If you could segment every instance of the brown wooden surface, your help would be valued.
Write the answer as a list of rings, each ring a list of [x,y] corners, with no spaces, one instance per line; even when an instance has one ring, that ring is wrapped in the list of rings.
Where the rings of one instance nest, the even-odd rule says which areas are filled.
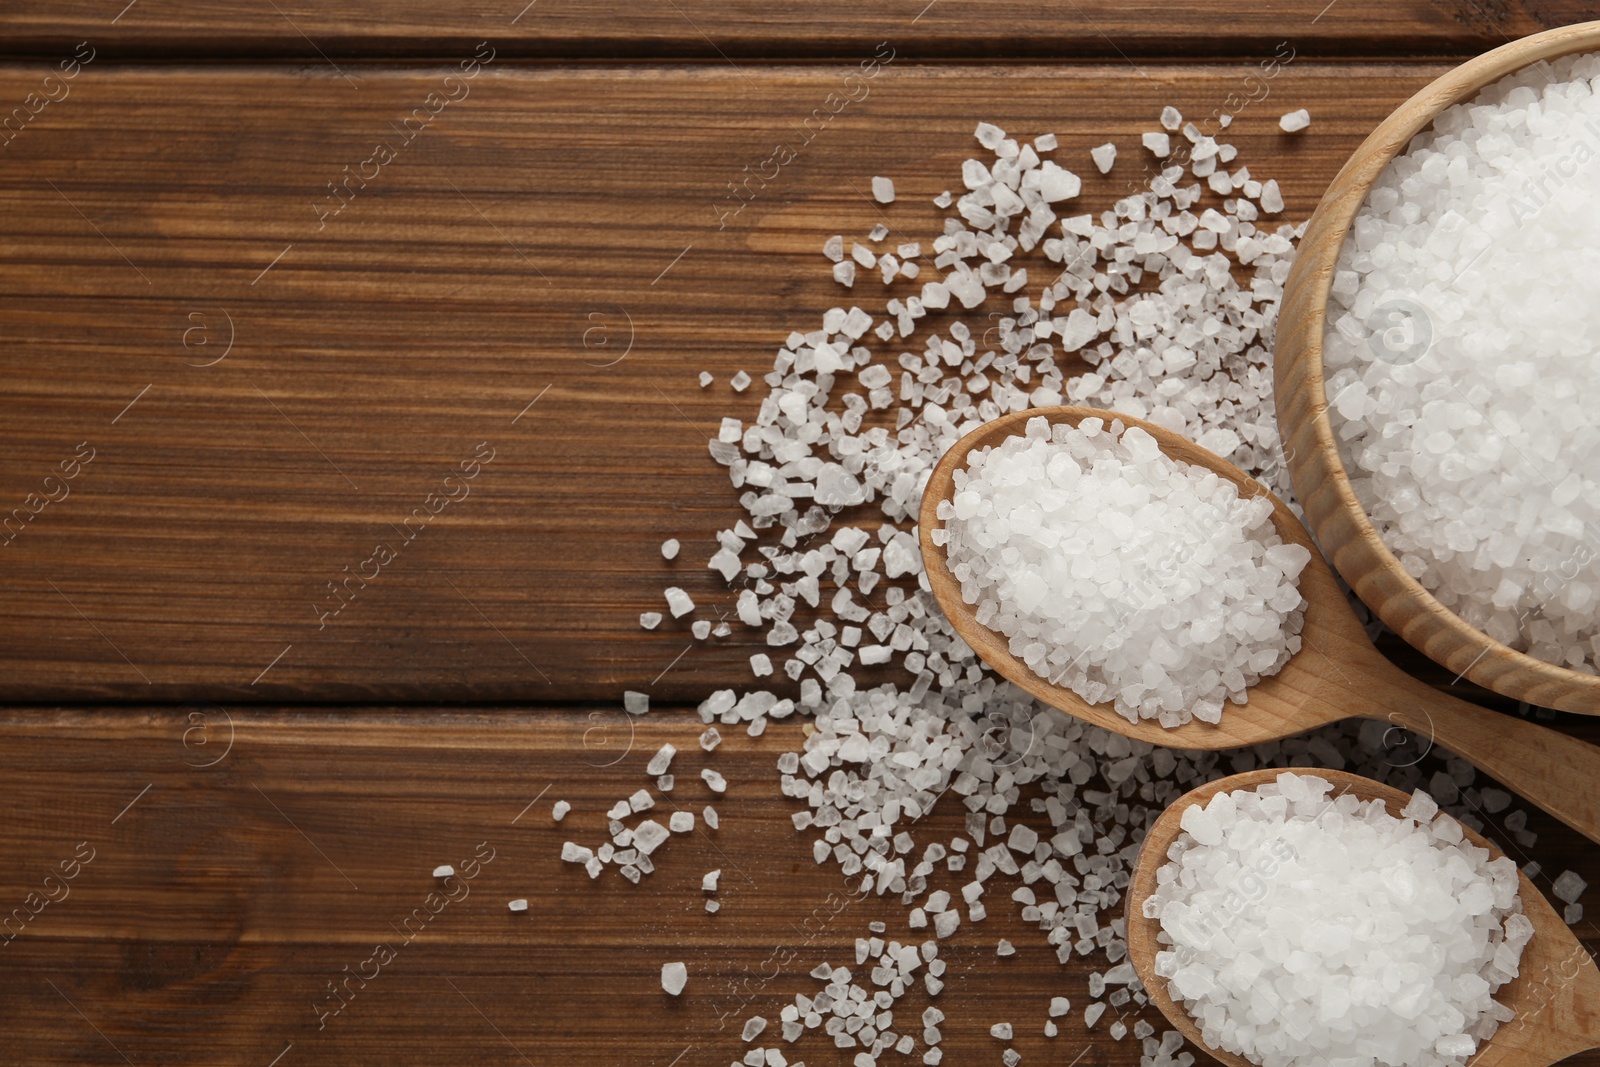
[[[89,38],[116,56],[155,55],[188,62],[207,57],[276,55],[322,64],[349,57],[436,57],[466,52],[485,37],[505,46],[509,54],[552,58],[694,59],[712,62],[809,57],[847,58],[887,37],[919,59],[1258,57],[1286,38],[1318,57],[1408,55],[1465,56],[1540,30],[1593,17],[1593,4],[1577,0],[1252,0],[1235,4],[1174,4],[1156,0],[1072,0],[1056,5],[1009,0],[975,5],[946,0],[823,0],[819,3],[712,0],[470,0],[446,5],[429,0],[273,0],[17,0],[0,12],[0,51],[7,55],[50,54]]]
[[[85,840],[97,858],[2,952],[3,1063],[332,1064],[484,1063],[725,1064],[743,1052],[736,1021],[814,987],[810,966],[847,958],[870,918],[906,933],[898,903],[856,904],[814,936],[795,927],[843,885],[792,829],[772,764],[802,728],[791,720],[756,742],[734,733],[716,756],[730,784],[720,833],[670,842],[644,887],[558,863],[561,840],[598,841],[601,809],[643,785],[642,763],[663,739],[681,748],[677,797],[704,804],[691,703],[748,679],[749,634],[693,645],[684,619],[647,634],[635,622],[675,582],[714,616],[731,602],[704,564],[716,529],[740,517],[731,488],[704,448],[720,417],[756,410],[724,384],[736,369],[761,373],[784,336],[842,300],[876,310],[886,295],[872,283],[845,294],[826,277],[823,238],[864,233],[882,216],[862,194],[874,173],[896,178],[895,238],[929,241],[938,223],[928,198],[955,182],[979,118],[1028,134],[1055,131],[1094,211],[1146,178],[1136,139],[1166,102],[1206,117],[1284,40],[1297,56],[1229,131],[1255,175],[1279,178],[1293,219],[1305,218],[1347,155],[1393,106],[1457,59],[1511,36],[1586,17],[1588,4],[1426,0],[1172,9],[1157,3],[823,5],[592,3],[485,4],[28,1],[0,9],[0,75],[0,114],[20,104],[80,40],[99,50],[77,79],[0,153],[0,515],[19,505],[86,440],[96,457],[0,556],[8,612],[0,626],[1,888],[14,909]],[[1138,1048],[1081,1027],[1087,963],[1061,969],[1037,935],[1001,908],[948,945],[946,1065],[997,1061],[988,1025],[1010,1018],[1027,1064],[1133,1064]],[[428,872],[489,840],[497,860],[338,1017],[319,1032],[311,1001],[435,888]],[[723,230],[712,204],[840,86],[842,65],[774,66],[773,58],[864,60],[885,40],[896,60]],[[496,459],[340,617],[318,631],[312,603],[485,440]],[[322,230],[312,205],[486,38],[497,59]],[[1546,875],[1570,865],[1600,884],[1594,849],[1535,812]],[[648,689],[658,706],[620,762],[622,689]],[[658,992],[661,962],[688,961],[692,984],[678,1002]],[[1042,1038],[1045,1003],[1056,992],[1075,1002],[1054,1043]],[[923,841],[958,832],[961,809],[946,805],[924,820]],[[701,911],[700,875],[723,867],[722,913]],[[1086,149],[1113,138],[1123,150],[1111,176],[1094,173]],[[1315,116],[1305,136],[1281,136],[1276,116],[1303,105]],[[790,1059],[848,1062],[813,1033]],[[1390,650],[1435,685],[1451,682],[1407,650]],[[555,797],[577,805],[560,831],[547,821]],[[1066,57],[1100,62],[1027,66],[986,61]],[[776,979],[760,978],[783,949],[799,953]],[[1560,719],[1558,727],[1597,740],[1597,723]],[[676,563],[659,558],[665,536],[685,539]],[[569,62],[515,66],[517,55]]]
[[[752,417],[760,398],[726,386],[735,369],[765,373],[782,338],[840,300],[879,310],[888,293],[869,278],[848,293],[831,281],[819,247],[832,232],[859,235],[886,216],[898,239],[930,241],[940,228],[930,197],[956,183],[978,119],[1063,138],[1061,158],[1084,174],[1084,210],[1097,209],[1145,178],[1137,137],[1167,102],[1206,115],[1240,84],[1234,67],[1160,68],[1145,81],[1116,66],[1003,69],[891,65],[722,230],[711,206],[745,164],[756,164],[840,83],[833,68],[497,70],[494,65],[319,232],[313,199],[441,81],[438,72],[373,71],[358,91],[322,69],[97,69],[89,65],[68,100],[49,106],[0,159],[0,448],[6,456],[0,499],[13,508],[85,439],[98,457],[0,556],[11,604],[0,689],[10,699],[615,700],[621,688],[647,688],[690,643],[687,618],[641,632],[639,612],[664,609],[661,587],[679,583],[715,618],[732,605],[720,578],[705,568],[717,531],[741,515],[725,473],[705,453],[720,416]],[[1304,218],[1352,148],[1387,111],[1442,67],[1290,64],[1230,129],[1243,161],[1285,185],[1289,218]],[[340,616],[321,630],[314,609],[347,565],[354,570],[481,440],[498,458]],[[747,640],[693,646],[651,690],[658,699],[700,700],[713,687],[747,677]],[[875,173],[896,176],[899,200],[882,216],[863,193]],[[1276,116],[1303,103],[1319,115],[1308,137],[1283,136]],[[1114,136],[1125,148],[1110,176],[1093,171],[1086,149]],[[39,75],[16,69],[0,80],[0,99],[22,96]],[[683,538],[683,554],[665,565],[657,547],[669,535]],[[233,351],[208,368],[227,332],[233,322]]]
[[[907,937],[906,909],[882,898],[852,904],[834,865],[816,866],[775,785],[774,759],[799,741],[800,723],[779,723],[757,740],[732,731],[710,761],[694,745],[699,719],[679,714],[638,719],[580,708],[536,712],[364,709],[359,711],[230,709],[210,707],[89,712],[14,711],[0,727],[0,779],[6,783],[7,817],[0,825],[0,898],[9,912],[87,840],[96,856],[14,940],[1,944],[7,1064],[117,1064],[153,1064],[268,1064],[292,1042],[281,1064],[654,1064],[684,1063],[723,1067],[746,1049],[736,1031],[752,1013],[775,1020],[784,1000],[818,987],[805,973],[822,961],[853,963],[854,940],[872,919]],[[1131,1037],[1118,1045],[1106,1033],[1114,1011],[1091,1033],[1081,1025],[1089,960],[1063,967],[1002,894],[997,874],[987,921],[964,925],[943,947],[951,981],[936,1003],[945,1011],[946,1064],[996,1063],[1002,1046],[987,1035],[993,1022],[1013,1021],[1024,1062],[1099,1067],[1137,1062]],[[657,872],[635,888],[609,868],[597,883],[557,857],[562,840],[596,843],[604,833],[603,809],[648,783],[643,764],[667,740],[679,748],[674,801],[693,811],[712,801],[724,817],[720,831],[675,836],[657,852]],[[485,840],[496,852],[461,900],[451,904],[321,1031],[312,1004],[347,964],[354,971],[437,884],[430,872],[440,862],[458,866]],[[1569,856],[1593,883],[1600,865],[1571,832],[1535,813],[1539,856]],[[924,842],[959,834],[965,809],[943,804],[918,829]],[[791,1049],[812,1066],[849,1063],[816,1031]],[[686,961],[691,984],[676,1002],[659,991],[660,964]],[[1042,1035],[1049,996],[1068,995],[1075,1007],[1054,1041]],[[700,876],[722,868],[719,914],[703,912]],[[727,794],[714,799],[695,772],[710,763],[729,779]],[[919,989],[897,1005],[897,1018],[915,1019],[930,1001]],[[929,885],[954,890],[971,875],[939,871]],[[575,805],[559,828],[548,817],[556,798]],[[769,980],[775,955],[790,950],[795,961]],[[1588,918],[1578,930],[1596,948],[1600,929]],[[1018,946],[1014,958],[994,955],[1001,936]],[[509,914],[506,901],[528,897],[528,914]],[[838,913],[828,922],[807,919],[817,907]],[[1020,816],[1043,831],[1043,815]],[[1600,1055],[1569,1061],[1593,1067]]]

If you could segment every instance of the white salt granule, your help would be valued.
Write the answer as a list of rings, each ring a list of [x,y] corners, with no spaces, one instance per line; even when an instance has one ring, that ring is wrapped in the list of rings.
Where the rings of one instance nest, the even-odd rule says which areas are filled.
[[[871,180],[872,193],[874,198],[878,203],[885,204],[893,203],[895,197],[894,182],[887,177],[875,176]]]
[[[645,612],[640,614],[640,623],[641,627],[647,630],[653,630],[659,625],[663,618],[661,612]]]
[[[1108,142],[1090,150],[1090,154],[1097,169],[1102,175],[1109,172],[1114,164],[1117,153],[1116,144]]]
[[[1600,665],[1600,386],[1600,182],[1592,165],[1600,103],[1591,83],[1600,73],[1600,54],[1542,62],[1443,112],[1376,180],[1341,250],[1330,295],[1324,344],[1330,414],[1352,487],[1384,541],[1405,570],[1466,623],[1537,658],[1592,675]]]
[[[721,869],[717,868],[707,873],[702,880],[702,890],[709,892],[715,892],[718,888],[718,883],[721,873]]]
[[[674,833],[684,833],[694,830],[694,815],[687,811],[674,811],[669,818],[669,830]]]
[[[670,611],[674,618],[680,617],[694,610],[694,602],[684,590],[678,587],[668,587],[664,593]]]
[[[948,545],[949,565],[979,623],[1008,636],[1010,651],[1038,674],[1096,704],[1108,701],[1128,720],[1154,719],[1171,728],[1195,718],[1217,723],[1225,700],[1246,703],[1248,686],[1278,670],[1298,649],[1304,602],[1295,584],[1311,553],[1299,545],[1282,543],[1271,523],[1272,504],[1269,497],[1241,498],[1233,482],[1165,456],[1154,438],[1142,430],[1086,419],[1079,427],[1051,426],[1041,417],[1029,420],[1025,434],[969,454],[967,467],[956,473],[954,499],[938,505],[945,526],[933,538]]]
[[[1383,802],[1333,794],[1329,781],[1286,771],[1257,789],[1217,793],[1205,807],[1190,806],[1143,914],[1161,922],[1155,972],[1198,1024],[1207,1045],[1280,1067],[1357,1061],[1425,1067],[1458,1067],[1513,1014],[1490,996],[1514,976],[1533,926],[1521,913],[1516,864],[1463,841],[1460,825],[1443,813],[1428,823],[1390,815]]]
[[[507,907],[512,912],[526,912],[528,909],[528,902],[526,898],[517,898],[509,901]]]
[[[1285,132],[1296,132],[1306,129],[1311,124],[1311,118],[1307,109],[1302,108],[1287,113],[1281,116],[1279,123],[1280,128]]]
[[[632,845],[640,853],[647,856],[669,838],[669,831],[653,820],[643,820],[632,832]]]
[[[1565,903],[1571,904],[1576,902],[1587,887],[1586,881],[1574,871],[1565,869],[1553,882],[1551,888],[1552,894]]]
[[[687,978],[687,969],[684,963],[680,962],[664,963],[661,972],[661,982],[663,990],[673,996],[679,995],[686,986]]]
[[[726,789],[726,781],[723,775],[710,768],[706,768],[701,771],[701,777],[712,791],[722,794]]]
[[[649,709],[649,697],[646,693],[635,691],[625,691],[623,700],[625,712],[632,715],[642,715],[647,713]]]
[[[1160,132],[1146,132],[1141,139],[1143,146],[1151,152],[1158,158],[1167,158],[1171,153],[1170,138],[1168,134]]]
[[[433,877],[438,878],[450,877],[455,875],[455,869],[450,865],[439,865],[433,871]]]
[[[552,822],[561,822],[571,809],[570,803],[564,800],[558,800],[553,804],[551,814]]]
[[[734,391],[742,393],[751,384],[752,378],[747,372],[740,370],[731,378],[729,384]]]
[[[676,558],[679,552],[680,544],[677,539],[668,539],[661,544],[661,553],[664,559],[668,560],[672,560]]]
[[[698,376],[698,381],[701,388],[707,388],[714,380],[713,376],[708,372],[701,371]]]
[[[770,657],[764,653],[758,653],[750,656],[750,661],[752,672],[756,677],[764,677],[772,675],[773,667]]]
[[[650,759],[646,766],[646,773],[652,776],[659,776],[666,773],[677,751],[673,745],[667,743],[662,745],[655,755]]]

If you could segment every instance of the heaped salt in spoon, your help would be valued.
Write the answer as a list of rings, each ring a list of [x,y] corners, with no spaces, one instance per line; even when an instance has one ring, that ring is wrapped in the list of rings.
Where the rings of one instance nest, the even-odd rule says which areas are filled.
[[[1128,889],[1128,956],[1151,998],[1181,1032],[1226,1064],[1321,1064],[1350,1061],[1428,1067],[1509,1064],[1545,1065],[1600,1044],[1600,971],[1548,902],[1496,847],[1439,810],[1426,794],[1407,795],[1371,780],[1337,771],[1286,772],[1271,768],[1213,781],[1177,800],[1149,829]]]
[[[1430,739],[1483,769],[1509,787],[1592,839],[1600,842],[1600,796],[1592,785],[1600,779],[1600,749],[1534,724],[1445,695],[1394,666],[1372,646],[1327,564],[1318,555],[1304,527],[1281,501],[1229,463],[1168,430],[1145,421],[1094,409],[1060,407],[1021,412],[992,421],[965,436],[939,461],[926,486],[918,529],[929,584],[956,633],[993,669],[1040,701],[1113,731],[1159,745],[1198,749],[1238,747],[1279,739],[1351,716],[1386,721]],[[1097,419],[1110,428],[1116,421],[1148,432],[1168,457],[1209,471],[1233,483],[1240,496],[1270,499],[1272,527],[1283,545],[1299,545],[1311,554],[1296,583],[1304,604],[1299,647],[1277,671],[1249,686],[1247,703],[1228,705],[1216,724],[1195,719],[1169,729],[1156,720],[1129,721],[1107,700],[1094,704],[1068,687],[1041,676],[1010,649],[1010,640],[977,620],[978,604],[968,604],[933,533],[942,527],[938,506],[956,495],[955,472],[965,468],[969,453],[1024,433],[1028,419],[1042,416],[1051,424]]]

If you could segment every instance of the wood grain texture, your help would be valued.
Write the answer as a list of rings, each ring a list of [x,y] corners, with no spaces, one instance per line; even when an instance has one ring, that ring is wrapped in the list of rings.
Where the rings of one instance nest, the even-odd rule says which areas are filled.
[[[10,700],[615,700],[623,687],[681,701],[748,679],[748,655],[766,647],[740,628],[726,642],[692,643],[686,618],[643,633],[638,613],[663,609],[662,586],[682,585],[713,620],[731,609],[731,594],[703,564],[741,509],[705,445],[723,415],[752,419],[759,396],[726,387],[735,369],[763,372],[788,331],[811,328],[838,301],[876,309],[892,294],[866,279],[848,293],[832,282],[818,249],[830,233],[859,236],[885,218],[899,240],[929,241],[940,229],[930,198],[956,180],[978,119],[1063,138],[1058,157],[1084,175],[1084,210],[1102,208],[1147,178],[1137,138],[1167,102],[1206,116],[1242,84],[1237,67],[1165,66],[1140,79],[1120,65],[1028,68],[910,66],[895,58],[871,81],[870,93],[815,129],[801,125],[842,83],[839,68],[531,70],[492,62],[413,139],[394,129],[443,84],[444,69],[366,68],[358,90],[328,70],[84,67],[68,99],[50,105],[0,152],[0,436],[0,516],[11,514],[87,441],[96,458],[0,552],[9,610],[0,651],[0,696]],[[1293,63],[1229,129],[1244,164],[1283,183],[1290,218],[1304,218],[1354,147],[1393,106],[1444,68]],[[325,626],[316,611],[423,504],[484,441],[496,458]],[[736,213],[726,188],[785,141],[798,156]],[[335,200],[327,185],[365,164],[386,137],[399,155]],[[0,70],[0,99],[23,99],[45,68]],[[900,199],[883,213],[864,193],[874,173],[897,177]],[[1276,115],[1305,103],[1319,116],[1305,136],[1279,133]],[[1093,171],[1086,149],[1113,137],[1125,150],[1110,176]],[[684,539],[684,553],[667,565],[657,547],[669,535]]]
[[[775,1020],[783,1001],[818,986],[804,974],[821,961],[854,963],[854,940],[876,919],[904,938],[908,913],[893,900],[852,901],[834,866],[816,866],[776,787],[775,756],[798,742],[801,723],[778,723],[759,740],[731,733],[710,761],[696,746],[697,717],[653,714],[641,720],[580,708],[531,714],[432,708],[268,709],[198,708],[9,712],[0,726],[0,779],[7,783],[7,818],[0,823],[0,913],[11,914],[87,841],[95,855],[14,938],[0,941],[9,1063],[266,1065],[293,1043],[278,1066],[419,1063],[654,1065],[721,1067],[744,1053],[737,1031],[753,1013]],[[994,1063],[1003,1047],[987,1035],[993,1022],[1012,1021],[1025,1062],[1096,1067],[1137,1062],[1135,1046],[1082,1026],[1089,961],[1060,966],[1038,930],[1022,923],[995,883],[988,921],[964,925],[943,947],[952,980],[941,997],[946,1064]],[[675,837],[657,852],[657,871],[636,888],[610,870],[597,883],[557,857],[562,840],[596,843],[604,833],[603,809],[648,782],[642,768],[659,744],[677,745],[675,802],[695,811],[713,800],[724,816],[720,831]],[[429,875],[436,864],[464,865],[483,841],[496,857],[320,1031],[314,1007],[347,966],[354,972],[440,884]],[[1536,812],[1542,891],[1565,864],[1600,884],[1596,851]],[[960,833],[964,808],[943,803],[919,825],[922,841]],[[689,964],[690,986],[675,1002],[659,991],[659,967],[672,959]],[[825,1066],[849,1061],[812,1032],[790,1057]],[[1042,1036],[1048,996],[1067,995],[1075,1005],[1054,1042]],[[700,876],[720,866],[722,912],[705,914]],[[696,777],[711,762],[729,779],[728,794],[715,800]],[[917,990],[896,1013],[914,1021],[930,1000]],[[1577,929],[1591,951],[1600,948],[1600,928],[1589,918]],[[575,805],[559,828],[548,815],[558,797]],[[932,886],[955,890],[968,876],[939,871]],[[1018,946],[1013,958],[994,954],[1001,936]],[[509,914],[506,901],[528,897],[527,915]],[[1591,1053],[1568,1062],[1596,1067]],[[1039,830],[1045,816],[1021,816]]]
[[[1525,874],[1519,875],[1522,910],[1534,926],[1533,938],[1522,953],[1519,976],[1496,993],[1495,1000],[1517,1012],[1517,1018],[1499,1030],[1489,1043],[1481,1046],[1471,1062],[1488,1067],[1544,1067],[1578,1053],[1600,1048],[1600,970],[1536,885]],[[1167,862],[1169,850],[1183,832],[1180,819],[1191,806],[1206,806],[1218,792],[1253,791],[1277,778],[1276,770],[1257,770],[1224,778],[1196,788],[1168,808],[1152,826],[1131,879],[1126,908],[1129,933],[1129,958],[1151,992],[1151,1001],[1191,1042],[1204,1045],[1200,1028],[1168,992],[1168,982],[1155,976],[1155,956],[1161,949],[1159,920],[1144,918],[1142,904],[1156,891],[1158,870]],[[1343,772],[1319,770],[1316,774],[1333,784],[1332,796],[1353,795],[1364,801],[1382,800],[1390,814],[1399,817],[1410,795],[1371,779]],[[1489,851],[1493,860],[1504,854],[1493,842],[1463,825],[1466,842]],[[1245,1057],[1218,1049],[1212,1051],[1213,1058],[1229,1067],[1249,1067]]]
[[[238,0],[24,0],[0,11],[0,47],[6,55],[52,55],[88,38],[114,55],[180,59],[275,56],[319,64],[359,57],[435,59],[463,54],[485,37],[522,57],[726,61],[851,57],[879,40],[890,39],[917,57],[985,60],[1258,57],[1286,38],[1318,56],[1468,56],[1516,37],[1591,17],[1592,7],[1578,0],[1296,0],[1286,5],[1257,0],[1236,4],[1174,5],[1155,0],[1078,0],[1061,6],[1006,0],[977,7],[940,0],[876,2],[764,3],[759,0],[652,0],[626,4],[605,0],[476,0],[447,5],[427,0],[277,0],[267,5]]]
[[[1600,678],[1536,659],[1488,636],[1445,607],[1405,571],[1368,518],[1346,474],[1328,411],[1322,359],[1328,293],[1343,242],[1374,181],[1397,154],[1444,109],[1474,96],[1480,89],[1530,64],[1600,47],[1600,23],[1594,22],[1545,33],[1499,48],[1446,74],[1404,103],[1367,138],[1332,182],[1310,222],[1287,283],[1276,338],[1274,369],[1279,426],[1285,427],[1285,452],[1296,493],[1326,555],[1357,594],[1390,628],[1447,669],[1512,699],[1584,714],[1600,714]]]

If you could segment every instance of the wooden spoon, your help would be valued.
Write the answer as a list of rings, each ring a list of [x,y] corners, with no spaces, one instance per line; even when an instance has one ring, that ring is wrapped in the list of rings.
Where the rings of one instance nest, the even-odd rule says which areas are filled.
[[[966,435],[942,457],[928,480],[919,517],[919,534],[928,583],[956,633],[993,669],[1042,702],[1107,729],[1157,745],[1188,749],[1222,749],[1272,741],[1351,717],[1386,721],[1447,748],[1596,842],[1600,842],[1600,749],[1552,730],[1445,695],[1394,666],[1371,644],[1329,568],[1296,516],[1262,485],[1219,457],[1169,430],[1135,418],[1088,408],[1052,407],[1026,410],[997,418]],[[1235,483],[1243,496],[1265,495],[1273,499],[1273,522],[1282,541],[1301,544],[1313,554],[1298,583],[1306,602],[1301,648],[1278,673],[1251,686],[1246,705],[1227,704],[1217,725],[1195,720],[1170,730],[1149,719],[1134,724],[1116,712],[1109,701],[1092,706],[1068,688],[1050,683],[1009,652],[1008,638],[978,623],[948,567],[943,547],[932,544],[932,532],[944,525],[935,512],[939,502],[954,497],[953,472],[965,468],[968,452],[1023,433],[1029,418],[1074,425],[1086,418],[1115,419],[1150,432],[1167,456],[1211,470]]]
[[[1518,1017],[1500,1027],[1472,1059],[1472,1067],[1543,1067],[1585,1050],[1600,1047],[1600,969],[1548,901],[1524,875],[1519,875],[1522,906],[1535,931],[1521,958],[1519,976],[1495,993],[1495,999],[1516,1011]],[[1127,892],[1127,936],[1129,957],[1151,1000],[1186,1038],[1229,1067],[1249,1067],[1243,1056],[1206,1046],[1192,1017],[1169,994],[1169,983],[1154,973],[1155,954],[1161,949],[1158,920],[1144,918],[1142,905],[1155,889],[1157,870],[1167,862],[1169,849],[1181,833],[1180,820],[1189,806],[1206,804],[1216,792],[1255,788],[1276,778],[1281,769],[1263,769],[1220,779],[1193,790],[1168,807],[1148,831]],[[1383,799],[1392,814],[1398,815],[1410,797],[1377,781],[1338,771],[1295,769],[1333,782],[1335,796],[1349,792],[1364,800]],[[1501,850],[1465,826],[1465,838],[1498,858]]]

